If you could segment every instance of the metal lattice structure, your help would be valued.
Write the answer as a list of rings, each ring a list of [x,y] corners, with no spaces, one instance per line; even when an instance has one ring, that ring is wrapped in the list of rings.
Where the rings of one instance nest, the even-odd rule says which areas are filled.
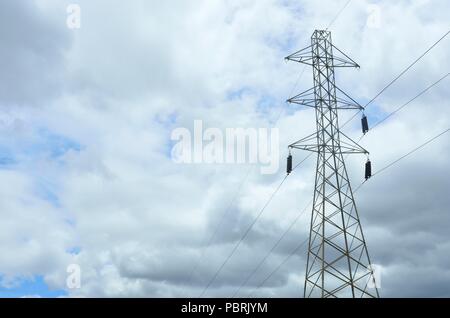
[[[353,109],[362,110],[364,108],[335,85],[335,67],[360,67],[356,63],[332,44],[330,31],[316,30],[311,37],[311,45],[287,57],[286,59],[313,66],[314,87],[289,99],[288,102],[314,108],[316,115],[316,132],[290,145],[289,148],[301,149],[317,153],[317,162],[306,271],[304,293],[304,297],[379,297],[378,291],[374,284],[374,276],[344,159],[344,154],[369,154],[366,150],[339,130],[338,109]]]

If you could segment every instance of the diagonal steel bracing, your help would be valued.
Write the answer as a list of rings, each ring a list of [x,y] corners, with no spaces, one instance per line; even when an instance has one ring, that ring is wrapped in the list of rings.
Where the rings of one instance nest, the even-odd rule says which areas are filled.
[[[314,87],[303,92],[288,100],[290,102],[314,108],[316,116],[316,132],[288,146],[317,153],[316,173],[305,279],[304,297],[379,297],[377,288],[368,288],[368,280],[374,280],[371,264],[346,167],[344,159],[345,154],[368,152],[339,130],[338,109],[363,109],[360,105],[335,85],[335,67],[358,67],[360,66],[332,44],[330,31],[316,30],[311,37],[311,45],[287,57],[286,59],[309,65],[313,68]]]

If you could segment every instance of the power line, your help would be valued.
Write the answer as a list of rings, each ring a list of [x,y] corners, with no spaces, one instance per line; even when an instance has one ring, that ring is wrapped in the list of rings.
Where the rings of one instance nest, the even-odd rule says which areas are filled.
[[[285,265],[292,256],[294,255],[308,242],[309,238],[308,238],[303,241],[297,246],[295,248],[274,270],[269,273],[269,274],[248,296],[249,297],[256,291],[262,287],[277,271],[281,269],[281,267]],[[352,193],[356,193],[359,189],[365,182],[364,180]],[[313,201],[310,201],[304,210],[306,210],[312,202]],[[285,232],[283,236],[287,234]]]
[[[383,118],[374,124],[369,131],[370,132],[382,123],[398,112],[405,107],[410,104],[421,96],[423,95],[450,75],[450,73],[448,73],[442,77],[438,80],[427,87],[419,93],[405,103],[400,106],[393,111],[388,114]],[[363,134],[358,140],[359,143],[366,135],[367,134]]]
[[[272,272],[270,272],[268,276],[247,296],[249,297],[256,291],[262,287],[279,269],[287,263],[290,258],[294,255],[308,242],[309,238],[308,238],[303,241],[297,246],[295,248]],[[352,193],[356,193],[366,181],[365,179]],[[305,210],[309,207],[312,202],[313,201],[310,201],[304,210]],[[288,233],[284,233],[284,235],[282,236],[284,236]],[[268,254],[267,257],[269,256]]]
[[[293,171],[299,166],[303,163],[313,155],[313,153],[311,153],[309,154],[295,166],[294,167],[292,170]]]
[[[425,142],[415,148],[406,154],[385,166],[372,175],[372,179],[375,176],[388,169],[403,159],[409,156],[434,141],[446,133],[450,131],[450,127],[439,134],[431,138]],[[250,296],[257,290],[261,288],[284,264],[295,254],[299,251],[302,246],[309,240],[307,239],[302,242],[267,276],[249,295]],[[356,193],[367,181],[367,179],[358,185],[352,193]],[[283,233],[283,237],[287,234]],[[305,208],[306,210],[309,205]]]
[[[250,173],[253,167],[248,169],[246,176],[242,180],[239,186],[228,207],[222,215],[219,222],[216,227],[213,234],[209,240],[207,245],[203,251],[200,257],[197,261],[189,275],[188,281],[188,285],[192,280],[193,276],[205,254],[207,249],[209,248],[218,232],[224,220],[237,198],[240,193],[243,186],[247,180]],[[293,93],[301,79],[306,69],[306,65],[301,72],[290,92],[289,97]],[[273,125],[276,126],[281,117],[281,114],[284,112],[282,107]]]
[[[258,220],[261,216],[266,208],[272,200],[279,190],[287,178],[288,176],[287,174],[282,180],[275,190],[271,195],[268,200],[249,226],[248,227],[244,233],[244,234],[238,242],[234,247],[231,252],[215,273],[206,286],[203,290],[199,297],[199,298],[203,296],[210,286],[215,280],[218,276],[222,270],[234,254],[240,245],[247,236],[251,230],[254,225]]]
[[[272,253],[278,246],[284,238],[297,222],[304,213],[311,203],[310,201],[308,204],[302,211],[294,220],[282,235],[271,249],[254,269],[235,293],[232,297],[234,298],[253,276],[261,267]],[[402,105],[389,114],[372,126],[371,131],[380,124],[402,109],[435,86],[443,80],[450,75],[449,72],[437,81],[430,85],[415,96],[407,102]],[[311,153],[306,157],[293,168],[294,170],[313,155],[313,153]],[[357,186],[353,192],[356,193],[365,182],[364,180],[358,187]],[[359,142],[366,135],[362,134],[358,141]]]
[[[376,127],[402,109],[427,92],[432,88],[438,84],[443,80],[449,76],[450,76],[450,73],[448,73],[442,77],[438,80],[426,88],[408,101],[390,113],[382,119],[377,122],[373,125],[372,126],[370,130],[371,131]],[[313,155],[313,153],[311,153],[307,156],[292,169],[292,171],[293,171]],[[366,134],[363,134],[358,140],[358,142],[362,140],[362,138],[366,136]]]
[[[222,216],[214,232],[214,233],[208,243],[206,249],[208,249],[213,240],[217,233],[226,216],[233,205],[241,190],[243,183],[244,185],[248,178],[249,173],[252,169],[251,167],[247,172],[246,176],[244,178],[241,182],[239,187],[232,200],[225,212]],[[201,259],[203,259],[203,258],[205,254],[205,249],[200,258],[196,263],[196,264],[190,274],[188,281],[190,283],[192,280],[193,275],[197,269]],[[293,92],[296,88],[306,69],[306,65],[301,72],[295,84],[291,90],[290,96]],[[277,124],[283,112],[283,108],[282,108],[279,113],[274,123],[274,127]]]
[[[429,48],[404,70],[387,85],[376,95],[364,106],[366,107],[369,105],[378,97],[388,88],[394,83],[402,76],[420,60],[428,53],[439,43],[450,33],[450,29],[437,41]]]
[[[276,273],[282,266],[286,264],[289,259],[295,254],[308,242],[309,238],[308,238],[305,240],[292,251],[276,268],[259,284],[256,289],[255,289],[247,296],[250,297],[251,297],[252,294],[259,289]]]
[[[249,278],[240,286],[239,291],[257,271],[268,258],[282,240],[293,227],[294,225],[309,206],[311,204],[311,200],[304,209],[291,224],[288,228],[282,235],[270,251],[258,265],[251,274]],[[437,139],[449,131],[450,129],[448,129],[428,140],[424,143],[420,145],[398,159],[384,167],[372,175],[372,177],[380,173],[389,168],[408,156],[419,150],[430,143]],[[281,264],[279,264],[277,268],[267,277],[264,280],[257,288],[258,289],[279,270],[288,260],[291,257],[306,243],[302,242]],[[434,86],[448,75],[448,74],[430,86],[425,90],[421,93],[416,96],[416,98],[429,89]],[[364,180],[354,189],[353,193],[356,193],[368,180]],[[392,113],[380,121],[381,122],[383,121],[392,115]]]
[[[396,77],[368,102],[365,107],[369,105],[385,91],[392,85],[430,51],[450,33],[449,31],[436,42]],[[263,259],[256,268],[239,288],[235,294],[236,295],[240,290],[248,281],[254,274],[258,270],[281,241],[290,230],[297,221],[300,216],[298,216],[291,225],[286,232],[283,233],[283,234],[270,251]],[[427,88],[405,104],[400,107],[374,126],[374,127],[391,116],[410,103],[414,100],[422,95],[449,75],[448,74]],[[336,17],[338,17],[348,4],[350,2],[349,0],[337,15]],[[298,167],[301,163],[308,159],[312,154],[311,154],[299,163],[294,169]],[[342,127],[346,125],[350,121],[358,114],[356,114],[348,120]],[[425,145],[425,144],[420,147],[405,156],[405,157],[416,151]],[[358,186],[354,192],[356,192],[364,183]],[[391,164],[393,165],[404,157]],[[263,283],[269,279],[269,276]],[[440,135],[433,139],[433,140],[439,137]],[[335,21],[333,20],[330,25]],[[432,141],[431,139],[428,143]],[[383,169],[390,168],[387,167]],[[280,266],[282,266],[283,262]]]
[[[309,206],[311,201],[294,220],[287,229],[278,240],[269,252],[254,269],[244,282],[235,293],[233,296],[234,298],[240,290],[244,287],[251,278],[261,267],[272,253],[277,247],[303,214]],[[448,73],[432,84],[426,88],[407,102],[399,107],[372,126],[372,130],[380,124],[386,120],[406,106],[435,86],[443,80],[450,75],[450,73]],[[388,168],[405,157],[409,155],[423,147],[427,144],[440,137],[440,136],[445,133],[449,131],[447,130],[423,144],[418,147],[406,155],[387,166],[376,173],[377,174]],[[310,157],[312,156],[312,152],[298,164],[294,167],[293,171],[296,168]],[[353,192],[355,193],[363,186],[366,181],[363,181]],[[362,135],[359,140],[360,141],[365,135]],[[267,281],[270,277],[266,279]]]
[[[377,98],[392,85],[430,51],[441,41],[447,36],[450,31],[449,31],[436,42],[418,58],[404,70],[367,103],[366,107],[372,103]],[[267,204],[263,208],[260,213],[244,234],[244,235],[235,247],[222,265],[205,288],[201,295],[202,296],[206,291],[235,252],[243,240],[248,234],[264,210],[268,203],[272,200],[273,196],[272,195]],[[294,221],[288,229],[279,239],[266,257],[260,262],[256,268],[239,288],[233,296],[233,298],[262,265],[273,251],[275,249],[297,221],[301,214],[294,220]],[[428,87],[409,101],[391,113],[381,121],[371,128],[373,128],[385,120],[422,95],[449,75],[449,73]],[[302,163],[308,159],[313,154],[310,154],[295,166],[293,170],[297,168]],[[330,24],[331,25],[334,21],[342,12],[349,3],[349,0]],[[293,91],[296,87],[306,68],[304,68],[292,90]],[[279,189],[287,176],[286,176],[274,193],[275,194]],[[356,114],[341,127],[344,126],[358,114]],[[276,121],[277,122],[280,117],[282,112],[281,111]],[[354,191],[356,192],[362,185],[362,184]],[[402,158],[398,160],[404,159]]]
[[[221,219],[217,225],[216,229],[208,244],[207,245],[206,249],[208,249],[213,240],[217,233],[225,217],[234,203],[239,194],[243,184],[245,183],[247,179],[251,169],[249,169],[246,176],[245,177],[242,181],[237,191],[227,209],[223,215],[222,215]],[[200,260],[204,258],[205,251],[204,251],[191,272],[191,273],[188,280],[190,283],[192,280],[193,275],[198,267]],[[296,82],[291,91],[290,96],[293,92],[296,88],[298,84],[306,69],[306,65],[301,72]],[[274,127],[276,125],[282,115],[283,109],[281,109],[274,123]],[[281,186],[281,185],[287,177],[287,176],[283,180],[279,187]],[[253,223],[248,230],[249,232],[250,230],[253,225]],[[229,261],[227,260],[226,259],[225,264]],[[300,163],[296,166],[297,167]],[[276,193],[278,190],[277,188]],[[272,198],[271,196],[270,201]],[[248,233],[244,234],[247,235]],[[305,160],[307,159],[306,157]],[[238,245],[236,248],[237,249]]]
[[[430,139],[425,142],[412,150],[403,156],[393,162],[389,164],[372,175],[373,176],[380,174],[380,173],[389,168],[397,163],[401,160],[405,158],[419,150],[427,145],[440,137],[449,131],[450,131],[450,128],[449,128],[444,131]]]
[[[188,280],[188,285],[192,280],[193,276],[198,267],[200,262],[204,258],[207,248],[208,250],[218,232],[225,218],[228,214],[241,191],[243,185],[247,180],[250,173],[253,167],[247,170],[246,175],[240,184],[228,207],[222,215],[215,229],[213,234],[209,240],[199,259],[197,261],[190,273]],[[306,69],[306,65],[299,75],[295,84],[291,90],[289,96],[292,95],[304,73]],[[283,112],[283,107],[282,107],[273,125],[276,126]]]
[[[327,28],[328,29],[339,17],[351,1],[352,0],[348,0],[347,2],[334,18],[332,20]],[[228,208],[224,214],[224,215],[228,214],[228,211],[234,202],[239,193],[242,186],[245,182],[247,178],[248,174],[241,183],[240,187]],[[219,272],[220,272],[234,253],[237,249],[242,241],[245,237],[238,242],[238,243],[233,250],[231,256],[224,261],[223,265],[219,268]],[[296,88],[298,84],[306,69],[306,64],[298,78],[290,94],[291,95]],[[204,294],[204,292],[208,289],[210,285],[216,278],[219,273],[215,273],[212,281],[208,283],[207,287],[205,288],[200,297]],[[189,280],[190,282],[194,273],[198,267],[199,261],[197,263],[191,272]],[[283,107],[279,113],[274,124],[275,125],[277,124],[283,112]],[[312,154],[310,154],[301,162],[294,167],[295,170],[298,166],[302,163],[308,159]],[[244,236],[247,236],[252,227],[257,220],[253,223],[251,225],[245,233]],[[276,193],[284,182],[286,180],[287,176],[286,176],[281,183],[275,192]],[[215,233],[220,226],[224,218],[223,216],[221,220],[218,224]],[[202,259],[205,253],[203,251],[201,258]],[[269,203],[272,200],[273,196],[269,199]],[[262,214],[262,213],[265,208],[259,213]],[[210,244],[208,243],[208,249]],[[213,233],[213,238],[215,235]]]
[[[232,298],[234,298],[253,276],[265,262],[270,255],[278,246],[284,238],[291,230],[296,223],[297,223],[301,216],[305,213],[309,206],[312,202],[312,199],[308,204],[296,217],[291,223],[268,253],[265,256],[256,267],[250,274],[246,279],[240,286],[237,291],[233,294]],[[304,162],[313,155],[311,153],[295,166],[292,170],[293,171]]]
[[[345,4],[332,20],[329,24],[326,29],[327,30],[331,27],[338,18],[346,8],[351,1],[352,0],[348,0]]]
[[[283,239],[293,227],[309,206],[309,202],[308,205],[302,211],[294,220],[287,229],[281,236],[274,245],[271,249],[254,269],[250,274],[240,286],[237,291],[233,294],[232,298],[234,298],[253,276],[261,267],[272,253],[276,249]],[[436,85],[450,74],[449,72],[448,74],[441,78],[437,81],[418,94],[413,98],[406,103],[401,106],[394,111],[390,113],[385,117],[370,128],[373,129],[381,123],[383,122],[400,110],[422,95],[430,89]],[[311,153],[307,156],[291,170],[294,170],[313,155],[313,153]],[[364,183],[363,181],[354,191],[355,194]],[[365,136],[364,134],[359,138],[358,142]]]
[[[298,221],[302,215],[306,212],[309,206],[312,202],[312,199],[305,207],[296,217],[291,223],[289,227],[286,229],[282,235],[273,246],[271,249],[259,263],[245,280],[239,287],[233,295],[232,298],[234,298],[247,283],[253,276],[261,267],[272,253],[279,245],[284,238],[291,230]]]
[[[368,106],[391,86],[402,76],[416,64],[426,55],[438,44],[450,33],[450,29],[438,40],[431,45],[428,49],[415,60],[405,69],[398,75],[379,92],[363,107],[365,108]],[[357,112],[340,127],[342,128],[348,124],[354,118],[361,112],[361,110]]]
[[[372,129],[374,128],[383,122],[402,109],[418,98],[424,94],[432,88],[438,84],[450,75],[450,73],[448,73],[442,77],[437,81],[427,87],[418,94],[408,101],[396,109],[381,120],[379,121],[370,128]]]
[[[188,279],[187,284],[188,285],[190,284],[193,278],[193,276],[197,269],[200,263],[200,262],[204,257],[206,253],[206,252],[209,248],[217,235],[222,224],[232,207],[238,196],[244,183],[245,183],[253,167],[248,169],[246,174],[244,178],[239,185],[239,186],[227,208],[221,216],[215,228],[213,233],[210,237],[207,243],[205,248],[203,250],[201,256],[197,260],[197,261],[191,271]]]

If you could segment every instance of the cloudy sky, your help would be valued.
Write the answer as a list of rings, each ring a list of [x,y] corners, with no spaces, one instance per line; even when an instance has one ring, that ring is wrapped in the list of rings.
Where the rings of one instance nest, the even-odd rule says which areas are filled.
[[[360,64],[362,69],[337,69],[337,84],[360,103],[368,102],[378,91],[449,30],[448,15],[450,4],[447,0],[351,1],[337,19],[333,19],[348,0],[332,1],[292,0],[116,1],[76,1],[81,9],[80,29],[67,26],[69,0],[25,1],[4,0],[0,5],[0,218],[0,296],[198,297],[285,175],[287,145],[315,131],[314,111],[284,103],[289,96],[312,87],[312,71],[297,63],[285,63],[284,56],[309,45],[312,32],[330,25],[334,44]],[[450,165],[449,133],[367,182],[355,195],[372,262],[382,267],[380,294],[384,297],[450,297]],[[308,235],[315,162],[311,157],[290,176],[204,295],[231,297],[304,208],[308,209],[258,270],[239,291],[238,296],[302,297],[306,251],[302,247],[260,287],[261,283]],[[202,120],[205,128],[279,128],[279,169],[273,174],[262,174],[257,164],[178,164],[173,161],[171,133],[180,126],[193,131],[194,120]],[[449,77],[370,132],[360,143],[370,151],[374,172],[450,126]],[[450,39],[446,38],[366,109],[373,124],[449,72]],[[349,175],[355,187],[362,182],[365,156],[356,155],[348,158]],[[81,288],[68,288],[67,279],[71,263],[81,268]],[[360,135],[358,117],[343,130],[356,140]],[[294,151],[294,165],[308,154]],[[354,113],[343,110],[341,122]]]

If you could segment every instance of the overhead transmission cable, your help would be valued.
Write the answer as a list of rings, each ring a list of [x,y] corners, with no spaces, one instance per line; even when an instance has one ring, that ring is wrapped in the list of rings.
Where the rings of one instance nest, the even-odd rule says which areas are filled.
[[[188,285],[192,281],[194,273],[195,273],[199,266],[201,258],[203,259],[207,251],[214,240],[220,229],[222,224],[235,202],[243,186],[246,182],[253,167],[252,167],[247,170],[246,176],[242,180],[239,186],[230,203],[224,213],[221,215],[220,220],[217,224],[214,230],[213,234],[210,238],[200,257],[195,264],[193,268],[190,273],[188,280]],[[299,75],[295,84],[291,90],[290,96],[296,88],[306,69],[306,65]],[[275,119],[273,126],[276,126],[283,112],[283,106]]]
[[[401,77],[407,72],[425,56],[444,39],[450,33],[450,29],[440,38],[435,42],[423,53],[409,65],[399,74],[390,82],[377,93],[364,107],[364,109],[370,105],[372,103],[391,86]],[[341,127],[342,128],[344,127],[358,115],[361,111],[360,109],[358,112],[357,112],[346,121]]]
[[[311,203],[311,200],[306,207],[302,211],[291,223],[272,248],[258,264],[233,295],[232,297],[234,298],[266,261],[270,255],[278,246],[284,238],[297,222],[304,213]],[[449,72],[437,81],[430,85],[426,88],[416,95],[411,99],[387,115],[382,119],[377,122],[372,126],[371,131],[380,124],[405,107],[418,98],[424,94],[439,83],[450,75]],[[300,165],[308,159],[313,153],[311,153],[297,164],[293,169],[294,170]],[[355,194],[364,183],[363,181],[354,191]],[[358,142],[366,135],[364,134],[360,137]]]
[[[410,69],[416,64],[436,46],[440,42],[450,33],[450,30],[445,34],[437,41],[430,47],[420,56],[415,60],[405,69],[390,82],[379,92],[366,104],[364,108],[371,104],[377,98],[382,94]],[[434,83],[405,104],[400,107],[385,118],[381,121],[376,124],[377,125],[388,118],[413,101],[422,95],[449,75],[449,73],[435,83]],[[301,163],[297,164],[293,169],[293,170],[297,168],[300,164],[308,159],[314,153],[312,153],[303,159]],[[280,243],[282,239],[286,234],[286,231],[282,236],[282,237],[271,250],[270,254],[276,247]],[[341,126],[343,127],[349,123],[359,112],[354,115]],[[265,257],[262,263],[258,264],[257,269],[264,263],[267,258]],[[349,0],[341,11],[343,11],[350,1]],[[243,286],[242,285],[235,294],[236,295],[237,293]],[[289,230],[292,228],[293,224],[290,225]],[[294,223],[298,220],[299,217],[297,217]],[[337,16],[338,16],[343,12],[339,12]],[[246,281],[247,281],[252,277],[248,277]],[[359,189],[362,184],[357,188]],[[331,25],[335,21],[332,21]],[[360,138],[362,139],[364,135]],[[356,192],[357,190],[353,191]],[[373,125],[372,130],[374,126]]]
[[[405,107],[421,96],[427,92],[432,88],[448,77],[450,73],[448,73],[442,77],[438,80],[427,87],[411,99],[399,107],[394,110],[381,120],[372,125],[371,129],[375,128],[377,126],[386,120]]]
[[[450,131],[450,128],[447,128],[446,130],[428,140],[401,157],[379,170],[371,176],[379,175],[377,174],[379,174],[397,163],[403,159],[407,157],[424,147],[432,142]]]
[[[393,161],[382,168],[372,175],[372,178],[377,175],[390,168],[397,163],[402,160],[411,155],[442,136],[450,131],[450,128],[447,129],[435,136],[427,140],[404,155]],[[249,295],[250,296],[257,290],[261,288],[283,265],[295,254],[299,251],[302,246],[309,240],[307,239],[302,242],[272,271],[270,273]],[[355,188],[354,193],[356,193],[367,181],[365,180],[359,184],[359,186]],[[311,203],[304,209],[306,210]]]
[[[213,233],[208,240],[206,246],[204,247],[200,256],[197,260],[189,275],[186,286],[192,282],[193,277],[199,266],[201,261],[204,257],[207,251],[213,242],[219,231],[223,222],[231,209],[238,196],[252,169],[251,167],[247,172],[245,176],[240,183],[229,204],[225,210],[220,217],[219,221],[215,227]]]
[[[278,192],[285,181],[287,179],[288,175],[286,175],[282,180],[275,190],[271,195],[255,218],[254,218],[252,222],[247,228],[243,235],[238,242],[234,247],[231,252],[224,261],[205,287],[199,297],[199,298],[203,296],[210,286],[215,280],[225,266],[234,254],[240,245],[247,236],[251,230],[255,223],[256,223],[263,213],[276,194]]]
[[[440,42],[450,33],[449,31],[437,41],[420,56],[389,83],[378,93],[364,106],[366,107],[369,105],[377,98],[383,93],[401,77],[436,46]],[[398,109],[389,115],[387,116],[389,117],[410,103],[414,100],[422,95],[449,75],[449,73],[442,78],[428,87],[423,91],[416,96]],[[312,153],[305,157],[302,161],[293,168],[293,170],[313,155]],[[343,127],[357,115],[357,113],[352,117],[348,121],[344,123]],[[348,2],[344,7],[344,10],[348,4]],[[383,121],[387,119],[386,117]],[[376,123],[378,124],[382,122]],[[362,139],[363,135],[361,138]]]
[[[435,82],[430,85],[416,95],[405,103],[398,107],[393,111],[389,113],[384,117],[380,120],[373,124],[370,130],[371,131],[385,121],[405,107],[407,106],[427,92],[449,76],[450,76],[450,73],[448,73],[442,77]],[[358,139],[358,143],[367,135],[365,134],[364,134]]]
[[[364,107],[365,108],[371,104],[374,101],[382,94],[410,69],[426,55],[438,44],[450,33],[450,29],[440,38],[435,42],[421,55],[415,60],[405,69],[390,82],[369,101]],[[397,109],[398,110],[390,114],[390,116],[416,99],[422,95],[441,81],[446,78],[450,74],[447,74],[439,80],[428,87],[411,100]],[[340,127],[342,128],[347,125],[360,111],[357,112]],[[306,160],[311,157],[314,153],[310,153],[302,162]],[[342,10],[345,9],[350,1],[348,1],[344,6]],[[301,164],[299,163],[292,169],[294,170]],[[337,16],[338,16],[343,12],[339,12]],[[377,125],[381,123],[382,122],[378,122]],[[388,119],[386,117],[384,120]],[[375,127],[373,125],[372,129]]]
[[[294,226],[304,214],[307,210],[309,206],[312,202],[312,199],[302,210],[291,223],[281,236],[276,242],[271,249],[248,276],[235,292],[232,297],[233,298],[237,296],[242,288],[244,287],[253,276],[262,266],[266,261],[268,258],[275,250],[288,233],[291,231]]]
[[[214,233],[211,237],[206,247],[203,251],[199,259],[192,270],[189,277],[188,282],[191,282],[194,274],[198,267],[201,259],[203,259],[207,249],[209,248],[220,229],[222,224],[235,202],[241,190],[243,185],[247,180],[250,173],[253,168],[254,167],[250,167],[247,172],[246,175],[240,184],[228,207],[222,215],[219,222],[215,228]],[[295,84],[291,90],[290,96],[296,88],[298,84],[306,69],[306,65],[301,72]],[[283,112],[283,107],[279,113],[274,123],[274,127],[277,124]]]
[[[326,31],[330,28],[339,17],[349,4],[351,1],[352,0],[348,0],[345,4],[340,10],[329,24],[326,29]]]
[[[200,297],[204,294],[209,287],[232,256],[248,233],[259,218],[265,208],[279,189],[286,179],[288,174],[282,181],[274,193],[270,198],[268,202],[261,211],[260,213],[244,234],[243,238],[238,242],[232,251],[230,255],[221,266],[215,274],[212,279],[201,293]],[[223,215],[222,220],[218,224],[216,229],[214,233],[218,232],[218,230],[225,216],[227,215],[230,208],[234,202],[242,187],[242,184],[247,180],[248,174],[251,169],[249,169],[247,175],[242,182],[239,189],[236,194],[228,208]],[[331,26],[339,17],[351,1],[352,0],[348,0],[346,4],[343,7],[328,25],[327,29],[331,27]],[[292,90],[290,96],[296,88],[298,84],[306,69],[306,65],[305,65],[298,78]],[[190,278],[187,280],[191,281],[196,268],[198,268],[199,260],[191,272]],[[276,125],[280,118],[283,111],[283,109],[281,109],[279,114],[276,119],[274,125]],[[312,154],[309,154],[302,162],[306,161]],[[212,243],[211,239],[209,244],[208,242],[207,249],[209,246]],[[302,163],[298,163],[295,167],[296,168]],[[202,253],[201,259],[202,258],[205,253]],[[215,234],[212,235],[215,236]]]
[[[235,201],[239,194],[243,185],[246,181],[252,169],[251,167],[244,178],[241,182],[228,207],[222,215],[219,222],[215,228],[213,234],[208,241],[206,248],[203,251],[199,259],[203,259],[205,253],[212,243],[214,239],[218,233],[220,227]],[[372,130],[377,126],[421,96],[445,79],[450,75],[450,73],[448,73],[432,84],[408,101],[389,114],[381,120],[375,123],[371,128]],[[419,60],[440,42],[444,37],[448,35],[449,31],[435,43],[423,54],[417,59],[406,69],[401,73],[375,96],[371,100],[365,107],[366,107],[378,97],[390,86],[408,70]],[[198,261],[192,270],[189,277],[188,281],[191,282],[193,275],[197,269],[200,262]],[[294,170],[313,155],[313,153],[310,153],[300,162],[292,169]],[[294,91],[299,81],[306,69],[306,65],[302,71],[290,94]],[[342,128],[358,114],[357,113],[343,124]],[[283,110],[281,110],[275,122],[275,126],[281,116]],[[362,135],[359,140],[360,141],[366,135]]]

